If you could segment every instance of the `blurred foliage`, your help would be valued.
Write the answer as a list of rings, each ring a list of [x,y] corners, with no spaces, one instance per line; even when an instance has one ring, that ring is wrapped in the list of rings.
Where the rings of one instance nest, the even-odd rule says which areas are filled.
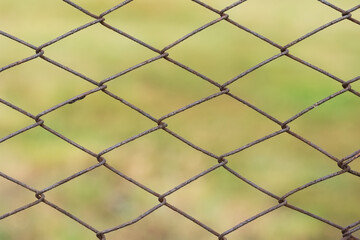
[[[229,85],[232,93],[246,100],[283,122],[316,102],[342,89],[342,85],[328,77],[286,57],[281,57]],[[47,198],[98,229],[107,229],[132,219],[158,203],[156,198],[107,170],[99,168],[47,193]],[[290,135],[283,134],[229,157],[229,166],[252,181],[281,196],[296,187],[339,170],[335,162]],[[278,130],[279,126],[251,109],[227,96],[221,96],[166,120],[170,129],[199,146],[216,154],[221,155]],[[164,132],[156,131],[106,154],[109,163],[124,173],[158,192],[163,193],[216,163],[213,159],[191,148]],[[171,57],[220,83],[225,82],[260,62],[278,53],[278,49],[226,22],[220,22],[200,32],[168,51]],[[42,117],[48,126],[94,152],[99,152],[130,137],[155,126],[153,122],[103,93],[97,92],[81,101],[63,107]],[[242,221],[276,204],[275,200],[257,191],[222,169],[218,169],[169,196],[168,201],[218,231],[225,231]],[[0,144],[0,171],[5,173],[36,188],[41,189],[96,163],[94,158],[38,127]],[[108,82],[108,89],[157,118],[218,91],[213,85],[163,59],[161,59]],[[45,55],[95,80],[100,81],[158,54],[98,24],[81,31],[45,48]],[[199,27],[217,18],[217,15],[191,1],[137,0],[105,16],[106,22],[155,47],[160,49]],[[342,15],[317,1],[250,0],[243,3],[227,12],[232,19],[280,44],[285,45],[318,27]],[[0,73],[0,97],[30,112],[35,115],[76,95],[91,89],[95,86],[40,59],[36,59]],[[94,19],[61,1],[38,0],[17,2],[9,0],[1,0],[0,5],[0,29],[34,45],[38,46]],[[291,129],[341,159],[360,148],[360,99],[348,92],[316,108],[290,124]],[[328,28],[289,48],[291,53],[345,80],[358,76],[360,59],[360,29],[358,25],[345,20]],[[359,220],[360,184],[355,176],[342,175],[306,189],[290,197],[288,202],[344,226]],[[93,233],[60,213],[44,205],[40,204],[25,211],[0,221],[0,240],[68,239],[97,239]],[[227,239],[292,239],[297,240],[340,239],[340,232],[321,222],[289,209],[281,208],[228,235]],[[211,239],[211,234],[174,212],[164,207],[134,225],[108,234],[106,239]],[[32,193],[4,179],[0,179],[0,215],[34,200]],[[0,138],[31,124],[32,120],[4,105],[0,105]],[[0,35],[0,67],[34,54],[32,50]],[[96,15],[119,3],[111,0],[73,0]],[[221,10],[234,1],[206,0],[212,6]],[[357,5],[357,0],[331,1],[346,9]],[[360,160],[351,163],[353,169],[360,170]],[[351,86],[360,92],[360,80]],[[355,18],[360,19],[360,9],[352,13]]]

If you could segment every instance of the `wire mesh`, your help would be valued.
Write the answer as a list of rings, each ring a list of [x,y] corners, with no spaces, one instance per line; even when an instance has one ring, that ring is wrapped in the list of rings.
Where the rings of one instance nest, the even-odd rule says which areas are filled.
[[[353,12],[360,8],[360,4],[345,10],[325,0],[318,0],[322,4],[339,13],[339,17],[323,25],[285,45],[281,45],[233,20],[228,11],[239,6],[247,0],[240,0],[222,9],[217,9],[199,0],[191,0],[196,4],[211,12],[218,14],[217,18],[192,31],[170,44],[159,49],[107,23],[106,19],[107,15],[134,1],[127,0],[98,15],[91,12],[70,0],[62,0],[69,6],[78,10],[79,14],[90,16],[93,20],[49,41],[37,46],[23,40],[4,31],[0,31],[1,35],[34,51],[32,55],[0,68],[0,73],[33,60],[40,59],[74,75],[92,84],[93,88],[58,104],[37,114],[31,113],[25,109],[1,98],[0,103],[13,109],[35,122],[0,139],[1,144],[34,128],[42,128],[58,138],[83,151],[94,159],[93,165],[42,189],[37,189],[19,180],[0,171],[0,176],[34,193],[35,197],[34,201],[1,215],[0,220],[10,217],[39,204],[45,204],[67,216],[93,233],[99,239],[106,239],[107,234],[135,224],[161,208],[167,208],[179,214],[190,221],[195,225],[208,231],[209,238],[214,237],[223,240],[231,233],[251,222],[255,222],[266,215],[281,208],[287,208],[324,223],[337,230],[342,235],[343,239],[359,239],[352,235],[360,229],[360,220],[356,221],[349,225],[343,226],[292,204],[288,197],[297,194],[306,188],[310,188],[319,183],[343,175],[352,175],[360,178],[360,173],[352,169],[350,164],[360,157],[360,149],[342,158],[335,157],[331,153],[305,138],[291,129],[291,124],[317,107],[330,101],[345,93],[360,97],[360,93],[352,88],[352,84],[360,80],[359,76],[349,80],[342,79],[292,54],[290,49],[302,41],[343,21],[347,21],[359,27],[360,21],[352,16]],[[64,184],[70,184],[75,179],[98,168],[103,168],[152,195],[159,203],[132,220],[107,229],[98,229],[90,225],[87,221],[73,214],[47,199],[46,194]],[[238,81],[247,75],[280,58],[288,58],[324,75],[330,80],[339,82],[339,90],[299,112],[285,121],[281,121],[236,94],[232,93],[232,84]],[[337,171],[306,183],[280,196],[258,185],[230,167],[228,157],[282,134],[286,134],[306,144],[309,148],[313,148],[325,156],[338,167]],[[162,131],[170,136],[205,155],[214,159],[215,163],[209,168],[202,171],[178,185],[165,192],[158,192],[132,178],[113,166],[106,159],[106,155],[112,151],[156,131]],[[266,118],[278,125],[279,130],[267,135],[229,152],[218,155],[199,146],[184,137],[173,131],[166,121],[177,115],[197,107],[201,104],[212,101],[218,97],[226,95],[256,112],[259,116]],[[225,231],[220,232],[197,219],[189,213],[170,203],[167,198],[175,192],[185,187],[204,176],[220,169],[224,169],[229,174],[234,176],[260,192],[276,200],[276,204],[239,223]],[[208,77],[171,57],[167,50],[175,48],[202,31],[221,22],[233,25],[239,30],[254,36],[279,51],[279,53],[259,63],[222,84]],[[74,104],[95,93],[100,93],[116,100],[136,112],[146,117],[153,127],[116,144],[97,152],[88,149],[70,138],[48,126],[43,119],[44,115],[49,115],[69,104]],[[159,118],[154,117],[149,113],[110,91],[106,84],[120,77],[161,59],[165,60],[203,80],[219,89],[214,93],[176,110],[168,113]],[[46,49],[83,30],[99,25],[108,31],[112,31],[154,52],[156,56],[137,64],[101,81],[97,81],[65,65],[46,56]]]

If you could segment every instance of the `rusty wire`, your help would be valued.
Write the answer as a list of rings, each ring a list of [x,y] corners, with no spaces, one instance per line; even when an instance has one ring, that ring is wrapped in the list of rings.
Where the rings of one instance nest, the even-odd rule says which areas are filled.
[[[228,234],[265,215],[280,208],[288,208],[325,223],[341,232],[343,239],[358,239],[351,234],[360,231],[360,220],[347,226],[343,226],[293,205],[287,201],[288,197],[306,188],[343,174],[351,174],[360,178],[360,173],[352,169],[349,164],[360,156],[360,149],[343,158],[339,159],[292,130],[289,124],[315,108],[346,92],[349,92],[360,98],[360,93],[352,88],[351,84],[360,80],[360,76],[349,80],[344,80],[290,53],[290,48],[305,39],[329,27],[342,21],[349,21],[359,26],[360,21],[352,17],[352,12],[360,8],[360,5],[344,10],[324,0],[318,1],[338,12],[340,17],[324,25],[283,46],[269,39],[231,19],[227,11],[242,4],[245,0],[241,0],[219,10],[199,0],[191,0],[197,4],[219,15],[218,18],[196,29],[160,50],[112,26],[106,22],[106,15],[132,2],[132,0],[127,0],[98,15],[92,13],[70,0],[62,0],[66,3],[94,19],[94,20],[39,46],[34,45],[0,30],[0,34],[35,51],[33,55],[0,68],[0,73],[29,61],[39,58],[77,76],[94,85],[93,89],[71,98],[35,115],[1,98],[0,103],[11,108],[34,120],[34,123],[0,139],[0,143],[34,128],[42,128],[93,157],[96,163],[90,167],[78,172],[43,189],[36,189],[19,180],[0,172],[0,176],[34,193],[35,197],[34,201],[0,216],[0,220],[30,208],[38,204],[46,204],[80,224],[91,231],[100,239],[106,239],[106,234],[134,224],[160,208],[166,207],[180,214],[219,239],[224,240]],[[85,220],[81,219],[46,199],[46,193],[61,185],[93,170],[100,167],[106,168],[115,174],[123,178],[157,198],[159,203],[133,220],[118,225],[108,229],[97,229],[90,225]],[[231,92],[231,84],[248,74],[281,57],[287,57],[325,75],[331,79],[338,82],[340,90],[317,102],[283,122],[274,117]],[[276,136],[282,134],[288,134],[303,142],[329,158],[339,167],[338,171],[314,180],[296,188],[281,196],[276,195],[249,180],[228,166],[226,157],[230,156]],[[104,156],[111,151],[152,132],[159,130],[165,132],[198,151],[216,160],[216,164],[164,193],[159,193],[126,175],[109,164]],[[227,95],[257,112],[264,117],[269,119],[279,126],[278,131],[219,156],[198,146],[171,130],[166,121],[173,116],[205,102],[209,101],[221,95]],[[263,211],[223,232],[219,232],[168,202],[166,197],[170,195],[201,177],[220,168],[222,168],[264,194],[276,199],[278,203],[270,208]],[[211,79],[170,57],[167,51],[203,30],[220,22],[226,22],[237,27],[240,31],[244,31],[258,38],[279,50],[278,54],[252,67],[244,72],[222,84]],[[101,92],[119,101],[123,104],[146,117],[154,123],[154,127],[105,149],[98,153],[92,151],[70,139],[46,125],[42,117],[68,104],[75,103],[96,92]],[[217,87],[219,91],[207,97],[198,100],[177,110],[163,116],[158,119],[108,90],[106,83],[159,59],[164,59],[191,73]],[[67,37],[94,25],[100,25],[125,37],[145,47],[158,54],[157,56],[149,59],[98,82],[46,56],[46,48]]]

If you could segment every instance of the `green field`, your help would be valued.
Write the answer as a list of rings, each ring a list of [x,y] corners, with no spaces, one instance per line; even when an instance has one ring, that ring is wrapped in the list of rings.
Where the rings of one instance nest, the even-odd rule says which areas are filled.
[[[341,83],[286,56],[282,56],[227,86],[230,92],[283,122],[315,103],[343,89]],[[46,199],[73,214],[98,230],[104,230],[132,220],[157,204],[158,199],[102,166],[46,193]],[[258,185],[279,196],[309,182],[340,170],[335,161],[286,132],[228,157],[228,166]],[[279,125],[231,97],[224,94],[164,120],[170,130],[198,146],[219,156],[281,129]],[[121,172],[161,194],[216,164],[216,160],[192,148],[160,129],[105,154],[108,163]],[[126,139],[157,126],[153,121],[100,91],[72,104],[68,104],[41,117],[47,126],[93,152],[98,153]],[[222,84],[261,62],[280,53],[279,49],[223,20],[168,50],[169,56],[218,83]],[[277,204],[276,200],[251,187],[221,167],[167,197],[167,201],[220,233]],[[39,190],[43,189],[73,174],[97,163],[96,159],[38,126],[0,144],[0,171]],[[119,96],[157,119],[173,111],[218,92],[218,87],[164,59],[160,59],[106,83],[107,90]],[[159,54],[106,28],[98,23],[44,48],[44,55],[98,82]],[[136,0],[105,16],[105,22],[156,48],[161,49],[219,16],[193,1]],[[91,83],[39,58],[0,72],[0,98],[36,115],[68,99],[97,87]],[[249,0],[226,12],[231,19],[282,46],[333,20],[341,17],[341,13],[317,1]],[[302,136],[340,160],[360,149],[360,97],[348,91],[310,111],[289,124],[292,131]],[[34,45],[39,46],[94,19],[62,1],[35,0],[18,2],[9,0],[1,0],[0,5],[0,30]],[[360,25],[345,19],[288,48],[291,54],[320,68],[345,81],[359,77],[360,61]],[[358,176],[346,173],[300,191],[287,199],[289,203],[344,227],[360,220],[360,185]],[[93,232],[45,204],[40,204],[0,221],[0,240],[38,240],[42,239],[61,240],[98,239]],[[296,240],[341,239],[341,231],[327,224],[285,207],[278,209],[226,236],[228,240],[262,240],[289,239]],[[194,239],[205,240],[218,238],[167,207],[162,207],[134,225],[106,234],[108,240],[129,239],[133,240],[156,239],[177,240]],[[0,216],[35,200],[34,193],[0,177]],[[0,139],[20,129],[33,124],[34,120],[0,103]],[[0,68],[35,54],[34,50],[18,43],[0,34]],[[97,15],[116,5],[118,1],[74,0],[77,4]],[[222,9],[234,2],[229,0],[203,0],[216,9]],[[333,0],[331,3],[348,10],[359,3],[355,0]],[[360,159],[349,164],[353,170],[360,171]],[[353,90],[360,92],[360,80],[350,84]],[[352,17],[360,22],[360,8],[352,13]],[[360,238],[360,230],[353,235]]]

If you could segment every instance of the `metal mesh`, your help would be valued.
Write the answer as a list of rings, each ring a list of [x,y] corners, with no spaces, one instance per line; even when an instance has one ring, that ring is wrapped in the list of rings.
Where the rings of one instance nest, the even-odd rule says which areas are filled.
[[[360,5],[344,10],[324,0],[319,0],[321,3],[339,13],[340,17],[319,27],[299,38],[283,46],[236,22],[227,13],[231,8],[238,7],[246,0],[238,1],[220,10],[198,0],[193,0],[193,2],[212,12],[219,14],[218,18],[196,29],[161,49],[156,48],[114,27],[106,22],[106,16],[110,13],[119,9],[126,5],[131,4],[132,0],[127,0],[113,7],[99,15],[94,14],[69,0],[63,1],[83,14],[93,17],[94,20],[39,46],[36,46],[6,32],[0,30],[0,34],[35,51],[33,55],[0,68],[0,73],[35,59],[41,59],[94,85],[94,89],[82,93],[41,112],[35,115],[12,103],[0,98],[2,104],[19,112],[34,121],[34,123],[0,139],[0,144],[33,128],[41,128],[81,150],[92,157],[96,163],[90,167],[82,170],[43,189],[36,189],[0,171],[1,177],[19,185],[35,194],[36,200],[0,216],[0,220],[11,216],[39,204],[45,204],[74,220],[74,224],[79,224],[91,231],[100,239],[106,239],[107,234],[137,223],[147,216],[161,208],[167,208],[192,221],[195,225],[208,231],[210,240],[212,235],[220,239],[226,239],[227,235],[241,228],[250,222],[254,222],[273,211],[283,208],[287,208],[327,224],[341,232],[343,239],[359,239],[352,235],[360,229],[360,220],[346,226],[342,226],[334,222],[316,215],[288,202],[288,197],[296,194],[306,188],[310,188],[319,183],[343,175],[351,174],[360,178],[360,173],[352,169],[349,164],[360,157],[360,149],[340,159],[293,131],[290,124],[317,107],[345,93],[360,97],[360,93],[352,88],[352,84],[358,81],[360,76],[346,81],[292,54],[290,48],[300,42],[334,25],[347,20],[359,28],[360,22],[352,16],[352,12],[360,8]],[[104,168],[157,198],[159,203],[139,216],[129,221],[107,229],[97,229],[87,223],[86,219],[81,219],[47,199],[46,194],[63,184],[71,184],[71,181],[98,168]],[[339,83],[340,90],[317,102],[283,122],[231,92],[232,84],[248,74],[261,68],[265,65],[280,58],[288,58],[324,75],[328,78]],[[254,183],[233,169],[228,166],[228,157],[282,134],[287,134],[307,144],[309,148],[315,149],[337,165],[339,170],[298,187],[281,196],[275,194]],[[156,192],[144,184],[133,179],[111,165],[106,159],[105,155],[110,152],[155,131],[162,131],[188,146],[214,159],[214,165],[163,193]],[[192,108],[196,109],[198,105],[212,100],[222,95],[226,95],[234,99],[248,108],[256,111],[259,116],[269,119],[279,126],[279,130],[222,155],[217,155],[200,147],[176,133],[166,124],[167,120]],[[83,146],[51,128],[46,123],[42,117],[70,104],[80,101],[86,97],[97,92],[115,99],[135,111],[141,114],[154,124],[154,127],[105,149],[97,153]],[[277,204],[243,221],[223,232],[219,232],[192,216],[191,212],[186,212],[167,201],[167,197],[182,188],[208,174],[223,168],[227,173],[234,176],[264,194],[277,200]],[[180,45],[203,30],[211,27],[221,22],[225,22],[238,28],[238,31],[243,31],[260,39],[274,48],[278,49],[279,53],[264,61],[259,63],[223,84],[219,83],[200,73],[171,57],[167,51]],[[155,118],[149,113],[116,95],[107,88],[107,83],[119,77],[158,60],[163,59],[196,76],[217,87],[219,91],[215,93],[167,114],[159,118]],[[56,44],[71,35],[76,34],[84,29],[91,28],[96,25],[101,26],[108,31],[113,31],[154,52],[158,55],[140,63],[98,82],[46,56],[46,49],[51,45]]]

